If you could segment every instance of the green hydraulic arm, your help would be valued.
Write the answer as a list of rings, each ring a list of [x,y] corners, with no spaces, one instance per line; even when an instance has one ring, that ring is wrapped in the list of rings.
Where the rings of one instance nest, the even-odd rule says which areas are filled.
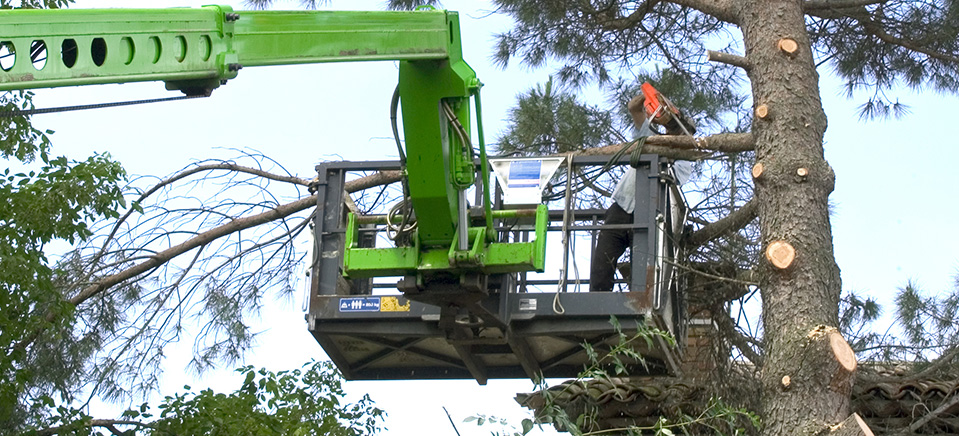
[[[206,95],[235,77],[245,67],[357,61],[400,61],[398,85],[405,137],[408,190],[418,224],[410,246],[383,249],[357,248],[354,235],[358,229],[353,218],[349,222],[344,270],[357,277],[393,275],[419,276],[430,271],[487,273],[544,269],[546,210],[541,204],[537,213],[536,241],[528,243],[496,243],[489,197],[489,178],[480,122],[476,124],[485,197],[485,226],[472,228],[467,225],[465,191],[476,179],[471,138],[470,97],[475,98],[479,122],[479,79],[463,59],[457,13],[430,9],[410,12],[360,11],[235,11],[227,6],[206,6],[201,8],[129,9],[0,10],[0,91],[145,81],[164,81],[167,88],[191,95]]]

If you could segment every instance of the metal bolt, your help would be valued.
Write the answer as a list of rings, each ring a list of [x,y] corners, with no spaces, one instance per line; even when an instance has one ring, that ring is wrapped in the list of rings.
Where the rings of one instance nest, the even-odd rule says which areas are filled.
[[[227,66],[228,71],[233,72],[238,71],[244,67],[241,64],[237,63],[229,63]]]
[[[223,16],[227,22],[231,22],[239,20],[240,17],[238,13],[227,13]]]

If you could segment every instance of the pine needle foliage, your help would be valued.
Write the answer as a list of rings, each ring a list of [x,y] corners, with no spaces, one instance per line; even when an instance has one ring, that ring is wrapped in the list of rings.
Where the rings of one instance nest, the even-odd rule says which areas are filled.
[[[500,155],[551,155],[571,152],[618,142],[624,138],[615,129],[612,114],[596,107],[581,103],[574,93],[560,89],[551,79],[544,84],[538,85],[518,96],[516,105],[510,109],[508,116],[508,127],[496,146],[495,152]]]

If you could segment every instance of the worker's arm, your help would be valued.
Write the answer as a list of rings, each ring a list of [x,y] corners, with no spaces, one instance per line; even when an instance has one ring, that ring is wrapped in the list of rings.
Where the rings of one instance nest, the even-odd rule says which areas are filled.
[[[636,129],[640,129],[646,120],[646,116],[643,102],[645,99],[643,94],[639,94],[631,99],[627,104],[627,108],[634,121],[634,126]]]

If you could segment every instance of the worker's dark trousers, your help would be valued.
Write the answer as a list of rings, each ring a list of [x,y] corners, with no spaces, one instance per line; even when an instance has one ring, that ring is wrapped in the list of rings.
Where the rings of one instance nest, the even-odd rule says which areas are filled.
[[[630,245],[631,239],[631,233],[629,229],[602,229],[599,234],[596,247],[591,260],[590,281],[590,292],[612,292],[614,275],[618,259]],[[634,221],[632,214],[626,213],[618,204],[614,203],[607,210],[605,217],[605,224],[630,224]]]

